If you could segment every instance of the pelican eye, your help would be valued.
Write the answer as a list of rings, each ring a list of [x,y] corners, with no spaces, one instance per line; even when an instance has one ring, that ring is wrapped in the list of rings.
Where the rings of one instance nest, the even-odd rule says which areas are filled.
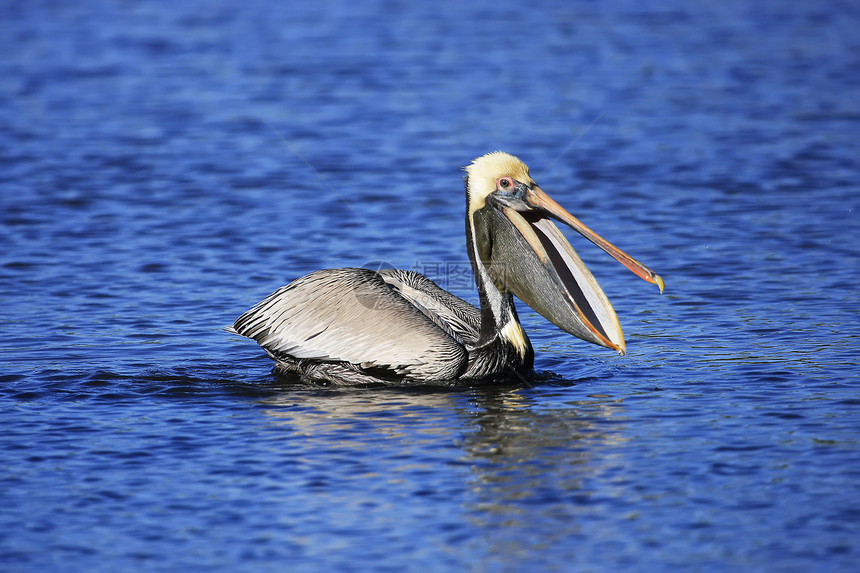
[[[497,180],[497,185],[499,190],[508,190],[515,187],[515,183],[511,177],[504,177]]]

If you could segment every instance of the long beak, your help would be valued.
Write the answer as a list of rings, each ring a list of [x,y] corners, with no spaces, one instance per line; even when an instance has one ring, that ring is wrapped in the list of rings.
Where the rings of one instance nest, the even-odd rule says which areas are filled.
[[[614,309],[594,277],[550,217],[565,223],[586,237],[642,278],[663,288],[663,280],[655,273],[592,231],[564,209],[535,185],[521,201],[502,202],[497,221],[491,224],[494,243],[499,246],[492,249],[491,262],[495,269],[516,269],[515,272],[494,271],[496,281],[561,329],[584,340],[616,350],[623,355],[626,349],[622,330]]]
[[[532,206],[543,211],[574,229],[594,244],[606,252],[638,276],[643,279],[658,286],[662,295],[665,285],[663,279],[653,271],[593,231],[578,219],[572,215],[536,185],[534,185],[525,201]]]

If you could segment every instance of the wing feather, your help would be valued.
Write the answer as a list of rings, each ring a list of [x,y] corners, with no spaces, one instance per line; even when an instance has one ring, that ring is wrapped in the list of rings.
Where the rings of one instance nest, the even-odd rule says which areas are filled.
[[[455,378],[466,367],[467,353],[463,345],[385,282],[380,274],[368,269],[330,269],[314,272],[279,289],[237,319],[232,328],[239,334],[253,339],[274,356],[286,355],[296,359],[347,362],[367,369],[392,371],[400,376],[430,380],[446,380]]]
[[[478,339],[480,331],[480,311],[473,305],[442,288],[425,276],[417,272],[395,269],[382,269],[378,272],[388,284],[397,289],[400,294],[421,310],[436,323],[468,348],[474,346]]]

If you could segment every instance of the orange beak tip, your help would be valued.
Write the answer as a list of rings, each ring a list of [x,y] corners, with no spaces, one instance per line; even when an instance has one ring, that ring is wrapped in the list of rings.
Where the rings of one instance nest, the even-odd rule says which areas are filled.
[[[655,284],[659,287],[660,293],[661,294],[663,294],[665,286],[664,280],[659,275],[655,275],[655,281],[654,279]]]

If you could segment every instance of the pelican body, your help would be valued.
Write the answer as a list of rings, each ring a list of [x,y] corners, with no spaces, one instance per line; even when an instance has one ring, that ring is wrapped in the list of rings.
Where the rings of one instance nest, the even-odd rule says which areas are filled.
[[[517,317],[513,294],[567,333],[624,354],[626,345],[616,313],[598,283],[551,219],[555,219],[573,228],[642,278],[663,288],[661,277],[589,229],[541,190],[522,161],[507,153],[495,152],[476,158],[466,169],[466,225],[467,247],[480,299],[480,309],[439,287],[424,275],[406,270],[348,268],[320,270],[300,278],[276,291],[235,320],[233,332],[256,340],[275,361],[277,371],[309,380],[339,384],[384,383],[407,384],[444,384],[528,378],[533,372],[534,350]]]

